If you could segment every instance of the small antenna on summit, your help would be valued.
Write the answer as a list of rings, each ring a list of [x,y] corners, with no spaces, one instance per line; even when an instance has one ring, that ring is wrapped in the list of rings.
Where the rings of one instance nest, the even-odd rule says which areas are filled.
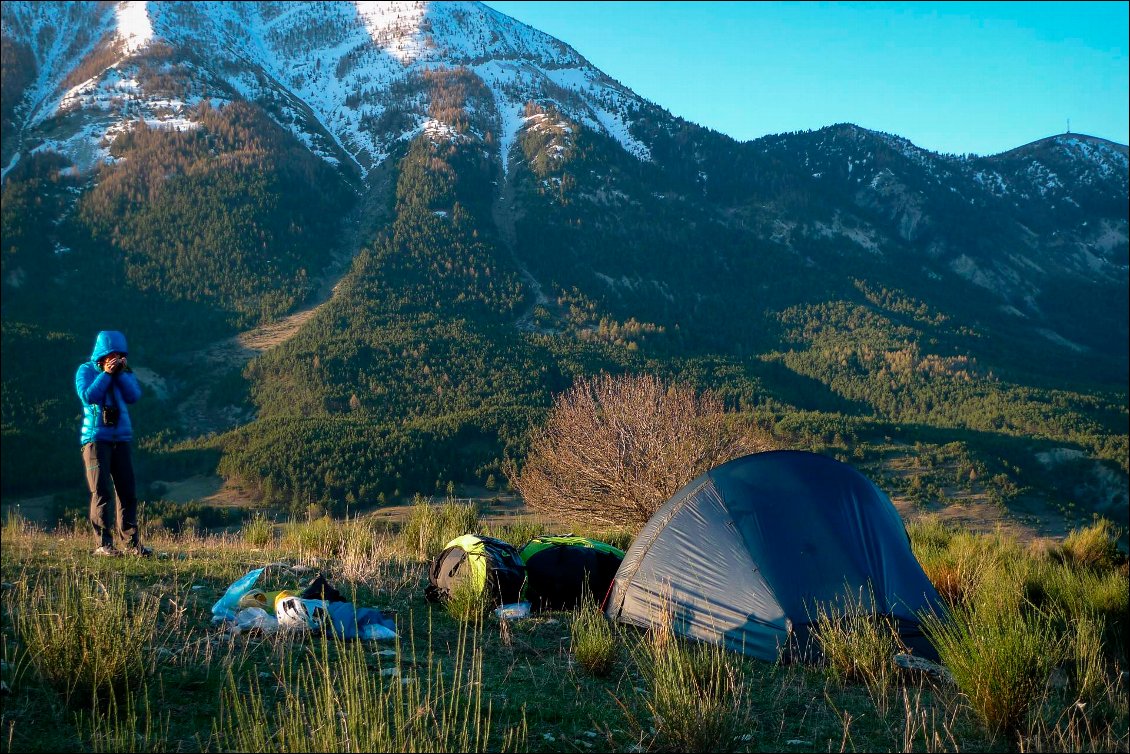
[[[1067,128],[1066,133],[1069,134],[1071,133],[1070,128],[1070,118],[1067,118]]]

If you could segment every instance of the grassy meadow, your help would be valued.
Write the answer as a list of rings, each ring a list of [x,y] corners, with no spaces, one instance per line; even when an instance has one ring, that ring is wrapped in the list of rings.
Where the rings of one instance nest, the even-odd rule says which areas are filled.
[[[908,527],[916,554],[952,609],[949,615],[927,624],[947,671],[904,670],[890,661],[897,642],[883,622],[851,611],[815,616],[826,661],[821,667],[766,663],[682,640],[666,625],[647,632],[607,623],[591,601],[574,612],[552,612],[506,623],[464,601],[448,610],[423,600],[429,560],[454,536],[476,530],[520,545],[547,528],[536,518],[520,517],[505,526],[481,524],[475,506],[450,500],[440,505],[419,503],[401,526],[361,519],[278,523],[252,518],[237,532],[214,535],[152,533],[153,560],[94,558],[89,531],[43,531],[14,516],[4,523],[2,557],[2,747],[8,751],[1126,751],[1130,744],[1127,681],[1128,572],[1112,526],[1102,520],[1059,541],[1018,542],[1002,534],[974,536],[926,518]],[[211,622],[210,607],[237,577],[269,563],[262,588],[301,588],[320,572],[356,603],[395,612],[400,637],[394,641],[343,642],[323,636],[221,632]],[[631,532],[576,530],[577,534],[628,547]]]

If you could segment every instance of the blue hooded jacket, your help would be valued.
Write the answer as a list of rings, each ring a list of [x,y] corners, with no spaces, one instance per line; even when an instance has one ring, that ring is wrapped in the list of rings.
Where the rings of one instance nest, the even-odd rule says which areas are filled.
[[[141,393],[139,383],[132,372],[124,371],[115,376],[104,372],[97,362],[102,358],[113,352],[127,354],[127,343],[124,335],[116,331],[102,331],[97,336],[90,361],[79,366],[75,378],[76,392],[84,405],[84,409],[80,440],[81,445],[96,441],[128,442],[132,440],[132,428],[127,405],[137,401]],[[102,421],[102,405],[117,406],[121,412],[116,426],[105,426]]]

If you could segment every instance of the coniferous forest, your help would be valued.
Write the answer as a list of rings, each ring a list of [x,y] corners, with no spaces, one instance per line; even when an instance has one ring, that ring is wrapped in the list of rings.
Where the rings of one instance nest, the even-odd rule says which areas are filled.
[[[653,140],[653,160],[636,160],[609,137],[571,121],[550,103],[529,102],[508,172],[500,168],[481,81],[456,67],[412,80],[450,136],[421,132],[391,155],[385,187],[372,191],[317,158],[269,115],[269,103],[199,104],[194,130],[173,131],[137,124],[109,147],[114,159],[86,175],[49,150],[19,162],[3,183],[3,487],[7,497],[83,488],[75,460],[78,408],[70,381],[98,329],[122,329],[131,340],[131,360],[164,378],[165,395],[150,394],[135,408],[141,478],[152,481],[215,473],[296,514],[315,506],[339,514],[467,485],[505,486],[505,468],[520,468],[529,436],[555,398],[583,374],[649,373],[721,395],[734,420],[787,446],[817,449],[869,467],[894,492],[928,505],[954,495],[981,495],[1004,506],[1034,495],[1079,518],[1120,503],[1098,479],[1127,475],[1126,355],[1108,347],[1116,332],[1071,333],[1085,348],[1057,348],[994,314],[994,297],[975,285],[845,246],[842,238],[797,234],[787,245],[763,232],[771,210],[823,220],[839,217],[837,185],[807,180],[794,164],[796,143],[860,137],[851,128],[776,137],[742,145],[683,121],[676,133],[659,126],[662,111],[638,113],[638,136]],[[249,360],[217,360],[206,348],[314,302],[316,284],[349,234],[365,233],[333,295],[289,339]],[[991,244],[1011,215],[988,205],[963,213],[942,197],[931,233],[951,243]],[[1126,322],[1125,290],[1096,284],[1086,295],[1106,322]],[[1055,298],[1064,322],[1080,320],[1081,297],[1067,289]],[[376,207],[382,220],[359,232],[356,217]],[[1067,447],[1070,459],[1055,467],[1037,457]],[[200,423],[197,408],[229,419]],[[904,238],[893,254],[915,253]]]

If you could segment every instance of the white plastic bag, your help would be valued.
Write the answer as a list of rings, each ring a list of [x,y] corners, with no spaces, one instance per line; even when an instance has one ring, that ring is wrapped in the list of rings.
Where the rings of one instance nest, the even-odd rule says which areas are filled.
[[[358,637],[365,640],[388,640],[395,639],[397,635],[396,631],[378,623],[371,623],[360,627]]]
[[[503,620],[511,620],[529,617],[530,613],[530,602],[522,602],[506,604],[501,606],[494,611],[495,615]]]
[[[273,633],[278,630],[279,626],[277,619],[262,608],[255,607],[241,609],[235,616],[235,628],[241,631],[248,631],[254,629],[259,629],[266,633]]]

